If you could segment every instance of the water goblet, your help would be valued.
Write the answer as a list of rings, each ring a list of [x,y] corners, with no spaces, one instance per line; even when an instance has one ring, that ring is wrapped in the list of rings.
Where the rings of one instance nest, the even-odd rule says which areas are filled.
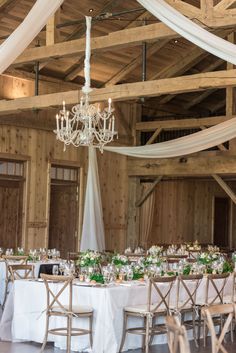
[[[59,270],[58,265],[53,265],[52,272],[53,275],[58,275],[59,274]]]

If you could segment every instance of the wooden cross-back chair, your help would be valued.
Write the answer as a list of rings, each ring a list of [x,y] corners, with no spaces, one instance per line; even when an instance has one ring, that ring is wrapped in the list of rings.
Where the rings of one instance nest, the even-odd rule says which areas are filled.
[[[187,329],[193,329],[193,335],[196,347],[198,347],[197,339],[196,324],[196,319],[198,307],[196,304],[196,300],[197,292],[203,276],[202,274],[192,275],[179,275],[177,285],[177,293],[176,304],[173,308],[173,310],[176,314],[180,316],[181,324],[184,324]],[[191,313],[191,320],[185,321],[185,314],[189,314],[187,313]]]
[[[22,255],[23,256],[13,255],[2,255],[2,259],[4,260],[5,264],[5,270],[6,274],[5,279],[4,294],[2,307],[4,308],[6,302],[8,291],[9,284],[11,281],[11,274],[9,270],[9,266],[13,264],[26,264],[28,256]]]
[[[46,323],[46,327],[44,340],[41,348],[40,352],[43,352],[47,342],[48,334],[65,336],[67,339],[67,348],[66,352],[69,353],[71,350],[71,337],[74,336],[89,335],[91,348],[92,346],[92,328],[93,312],[93,308],[86,306],[73,305],[73,297],[72,284],[74,277],[72,276],[60,276],[41,274],[41,278],[42,278],[46,287],[47,295]],[[49,321],[51,316],[62,317],[67,317],[67,323],[66,327],[49,328]],[[72,327],[72,319],[77,317],[82,318],[87,318],[89,321],[89,329],[76,328]],[[62,296],[67,292],[67,300],[65,304],[62,300]],[[58,283],[59,287],[56,285]]]
[[[209,306],[213,305],[222,304],[224,303],[224,293],[225,287],[229,277],[229,273],[225,273],[221,274],[209,274],[207,277],[206,287],[205,294],[204,302],[199,305],[200,308],[204,308],[205,306]],[[201,326],[203,326],[203,332],[204,346],[206,345],[207,329],[205,318],[204,317],[202,322],[201,314],[202,310],[199,310],[198,334],[198,339],[200,339],[200,334]],[[215,325],[219,325],[222,327],[223,322],[222,320],[222,316],[218,317],[214,317],[214,323]]]
[[[9,265],[10,278],[13,283],[14,281],[14,280],[35,278],[34,277],[34,265],[21,264],[19,264],[14,265]]]
[[[212,353],[217,353],[220,351],[223,353],[227,353],[227,351],[222,344],[225,336],[228,331],[230,326],[232,327],[232,323],[236,313],[236,305],[234,304],[221,304],[217,305],[213,305],[208,307],[204,307],[202,310],[202,316],[204,319],[210,332],[212,348]],[[224,324],[221,329],[219,334],[218,337],[215,330],[214,317],[215,315],[220,316],[224,315]],[[231,332],[232,334],[232,329]]]
[[[188,340],[186,331],[185,326],[181,325],[178,316],[172,315],[174,316],[167,316],[166,319],[167,336],[168,340],[168,345],[170,352],[171,353],[190,353],[189,341]]]
[[[149,349],[150,340],[153,336],[161,333],[166,332],[166,327],[162,324],[156,324],[156,318],[161,316],[165,316],[170,313],[170,297],[172,290],[174,284],[177,276],[170,276],[168,277],[163,277],[151,278],[148,285],[147,290],[147,303],[142,305],[129,306],[124,308],[123,327],[123,331],[121,343],[119,352],[122,351],[127,333],[134,334],[143,335],[143,349],[145,346],[145,352],[148,353]],[[144,319],[144,323],[142,327],[137,327],[127,328],[128,318],[130,317],[140,317]]]

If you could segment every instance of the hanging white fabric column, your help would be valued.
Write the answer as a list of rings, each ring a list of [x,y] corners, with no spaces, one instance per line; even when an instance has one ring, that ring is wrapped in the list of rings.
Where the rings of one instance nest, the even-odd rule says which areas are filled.
[[[14,61],[27,47],[42,29],[46,24],[49,18],[53,15],[63,2],[65,0],[37,0],[37,1],[28,14],[24,20],[16,29],[0,46],[0,74],[4,72]]]
[[[204,130],[176,139],[160,143],[156,143],[151,145],[147,145],[135,147],[104,147],[104,150],[121,154],[133,157],[146,158],[167,158],[180,156],[189,154],[205,150],[223,143],[232,139],[236,137],[236,117]]]
[[[103,218],[103,213],[102,209],[100,189],[98,169],[97,162],[96,149],[93,147],[89,147],[89,161],[87,182],[86,191],[84,211],[83,225],[81,241],[80,248],[81,251],[92,250],[102,251],[105,250],[105,240]]]
[[[141,5],[161,21],[176,32],[188,40],[193,43],[212,54],[228,62],[232,63],[236,66],[236,45],[233,44],[211,33],[189,19],[187,18],[168,4],[163,0],[137,0]]]

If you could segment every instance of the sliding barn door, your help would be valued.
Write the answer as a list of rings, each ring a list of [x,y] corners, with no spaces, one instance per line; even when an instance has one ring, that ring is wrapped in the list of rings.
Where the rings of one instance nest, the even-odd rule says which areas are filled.
[[[17,246],[21,246],[22,238],[22,212],[23,190],[23,181],[0,180],[0,247],[7,248],[16,248]]]
[[[77,170],[70,169],[68,173],[66,168],[56,168],[56,174],[53,175],[54,179],[51,180],[50,205],[49,239],[48,247],[60,250],[63,257],[66,257],[68,251],[77,251],[78,221],[79,189],[77,177]],[[62,173],[58,173],[58,169],[65,171]]]

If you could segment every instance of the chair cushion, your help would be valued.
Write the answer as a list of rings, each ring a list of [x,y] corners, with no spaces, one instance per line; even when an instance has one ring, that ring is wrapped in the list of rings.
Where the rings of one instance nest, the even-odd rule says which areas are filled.
[[[124,308],[125,311],[127,312],[138,313],[143,314],[148,313],[147,306],[146,304],[139,304],[141,305],[129,306]],[[164,312],[166,308],[163,306],[161,306],[156,312]],[[155,309],[156,305],[157,304],[150,306],[150,311],[153,311]]]
[[[72,312],[75,314],[80,314],[91,313],[93,312],[93,308],[88,306],[85,306],[76,305],[72,306]],[[62,313],[65,311],[59,306],[53,306],[52,311],[54,312],[58,312]],[[69,307],[68,305],[64,305],[65,310],[69,311]]]

